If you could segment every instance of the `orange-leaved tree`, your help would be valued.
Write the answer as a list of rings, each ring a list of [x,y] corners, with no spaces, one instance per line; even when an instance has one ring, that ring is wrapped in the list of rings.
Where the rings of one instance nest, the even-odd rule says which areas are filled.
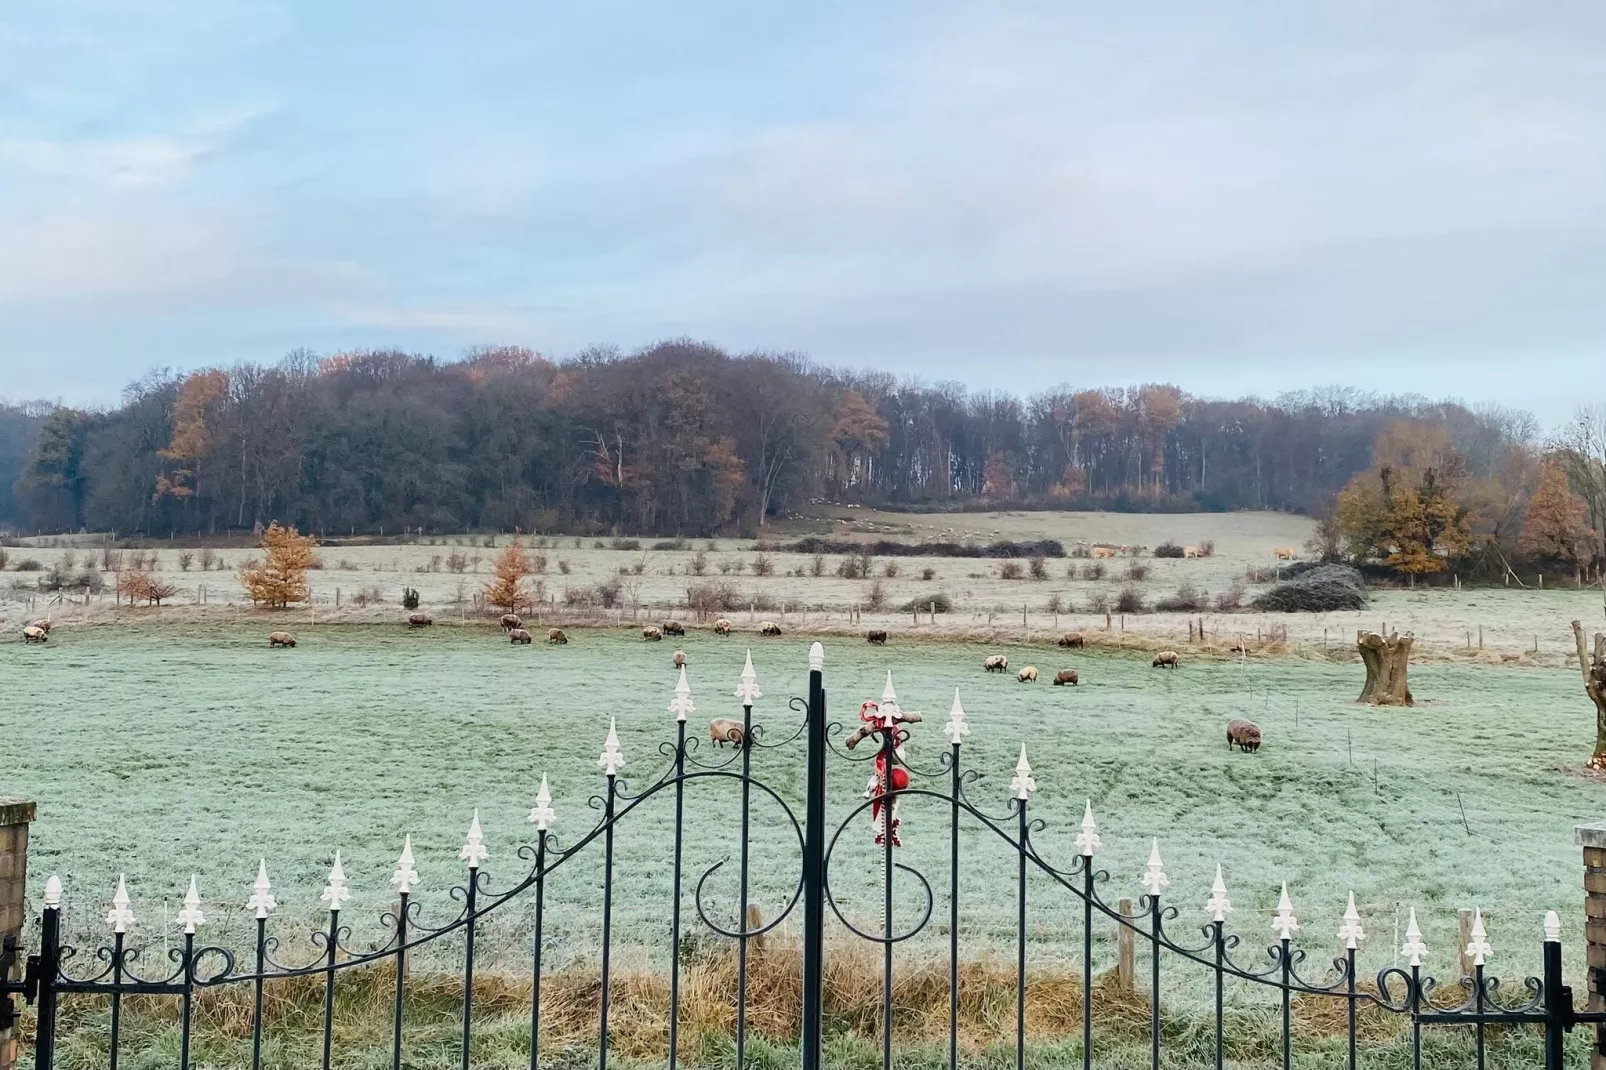
[[[495,578],[484,585],[485,602],[489,605],[515,614],[531,604],[531,596],[525,580],[534,570],[534,565],[526,555],[520,540],[516,539],[504,549],[495,562]]]
[[[316,552],[317,540],[313,535],[299,535],[294,527],[284,527],[274,520],[262,534],[260,543],[264,559],[247,561],[239,570],[240,579],[254,604],[282,608],[308,599],[307,570],[317,566]]]
[[[1523,514],[1519,546],[1523,553],[1542,562],[1554,562],[1576,566],[1585,558],[1592,544],[1592,536],[1586,520],[1584,502],[1571,490],[1566,473],[1558,463],[1547,461],[1540,468],[1539,480]]]

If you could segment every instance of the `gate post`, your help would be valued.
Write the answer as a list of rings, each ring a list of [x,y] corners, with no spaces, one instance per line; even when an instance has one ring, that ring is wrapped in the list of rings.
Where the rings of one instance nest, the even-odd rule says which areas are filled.
[[[806,729],[806,809],[803,854],[803,980],[800,1046],[802,1070],[822,1070],[823,992],[824,858],[825,841],[826,705],[823,672],[824,653],[822,643],[814,642],[809,651],[809,690]]]
[[[1588,995],[1587,1010],[1594,1012],[1606,1010],[1606,937],[1606,823],[1575,826],[1575,842],[1582,847],[1584,865],[1586,961],[1588,970],[1587,991]],[[1606,1042],[1606,1026],[1596,1025],[1590,1065],[1591,1070],[1606,1070],[1606,1054],[1602,1051]]]
[[[0,797],[0,947],[14,949],[18,947],[26,914],[26,887],[29,826],[37,814],[34,801],[13,797]],[[0,1033],[0,1070],[12,1070],[17,1060],[17,1045],[14,1028],[8,1025]],[[20,976],[22,956],[19,951],[14,951],[9,974],[5,979],[14,980]],[[13,1006],[13,1012],[21,1009]]]

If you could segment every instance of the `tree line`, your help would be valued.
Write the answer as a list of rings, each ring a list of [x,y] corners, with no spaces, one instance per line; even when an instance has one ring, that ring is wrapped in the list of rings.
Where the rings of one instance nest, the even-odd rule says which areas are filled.
[[[316,535],[482,530],[702,535],[756,532],[820,499],[913,509],[1022,506],[1159,511],[1258,509],[1316,511],[1372,463],[1375,442],[1390,427],[1430,428],[1452,445],[1471,479],[1487,479],[1537,432],[1526,414],[1338,389],[1289,393],[1271,401],[1199,399],[1163,383],[1102,389],[1061,387],[1027,397],[827,368],[786,353],[729,354],[709,344],[671,340],[628,354],[598,349],[558,363],[519,347],[485,348],[454,362],[389,350],[323,356],[298,351],[271,365],[241,364],[184,374],[156,371],[125,388],[120,404],[100,411],[37,405],[0,407],[0,521],[23,531],[101,530],[150,537],[252,530],[275,519]]]

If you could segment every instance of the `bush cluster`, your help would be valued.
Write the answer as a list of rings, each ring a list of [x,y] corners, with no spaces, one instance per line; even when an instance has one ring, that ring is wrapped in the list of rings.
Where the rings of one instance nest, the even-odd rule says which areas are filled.
[[[1328,564],[1303,569],[1293,578],[1280,583],[1255,598],[1252,605],[1257,609],[1276,612],[1323,612],[1362,609],[1368,601],[1363,578],[1357,570],[1347,565]]]
[[[1029,558],[1035,556],[1062,558],[1067,556],[1062,543],[1052,539],[1024,542],[1004,540],[985,545],[964,544],[945,542],[905,543],[888,540],[866,543],[809,536],[790,544],[773,548],[786,552],[809,554],[850,554],[867,553],[872,556],[887,557],[931,556],[965,558]]]

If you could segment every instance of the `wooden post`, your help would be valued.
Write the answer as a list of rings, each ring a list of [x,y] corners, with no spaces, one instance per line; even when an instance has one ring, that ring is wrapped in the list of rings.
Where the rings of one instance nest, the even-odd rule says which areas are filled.
[[[935,613],[936,613],[934,600],[929,603],[930,621],[933,625],[936,623]]]
[[[1118,989],[1129,994],[1135,992],[1135,941],[1133,929],[1128,924],[1118,924],[1118,956],[1116,974]],[[1118,912],[1124,918],[1129,919],[1133,917],[1134,904],[1131,898],[1121,898],[1118,902]]]
[[[30,800],[7,797],[0,799],[0,941],[20,942],[27,914],[26,892],[29,827],[35,817],[36,805]],[[0,1030],[0,1070],[11,1070],[17,1062],[18,1047],[14,1029]],[[10,979],[20,979],[22,975],[20,960],[13,968]]]
[[[1582,847],[1584,865],[1586,966],[1589,970],[1606,969],[1606,823],[1575,826],[1575,842]],[[1591,1049],[1590,1070],[1606,1070],[1606,1055],[1602,1055],[1602,1046],[1606,1044],[1606,1026],[1596,1025],[1595,1041]],[[1606,1010],[1606,998],[1596,992],[1595,984],[1585,984],[1588,1010],[1594,1012]]]
[[[1471,939],[1474,911],[1469,908],[1459,908],[1457,912],[1458,922],[1458,937],[1457,960],[1460,978],[1472,978],[1475,968],[1471,956],[1466,955],[1466,949]]]
[[[1478,648],[1481,652],[1484,648],[1484,644],[1483,627],[1480,623],[1478,627]]]

